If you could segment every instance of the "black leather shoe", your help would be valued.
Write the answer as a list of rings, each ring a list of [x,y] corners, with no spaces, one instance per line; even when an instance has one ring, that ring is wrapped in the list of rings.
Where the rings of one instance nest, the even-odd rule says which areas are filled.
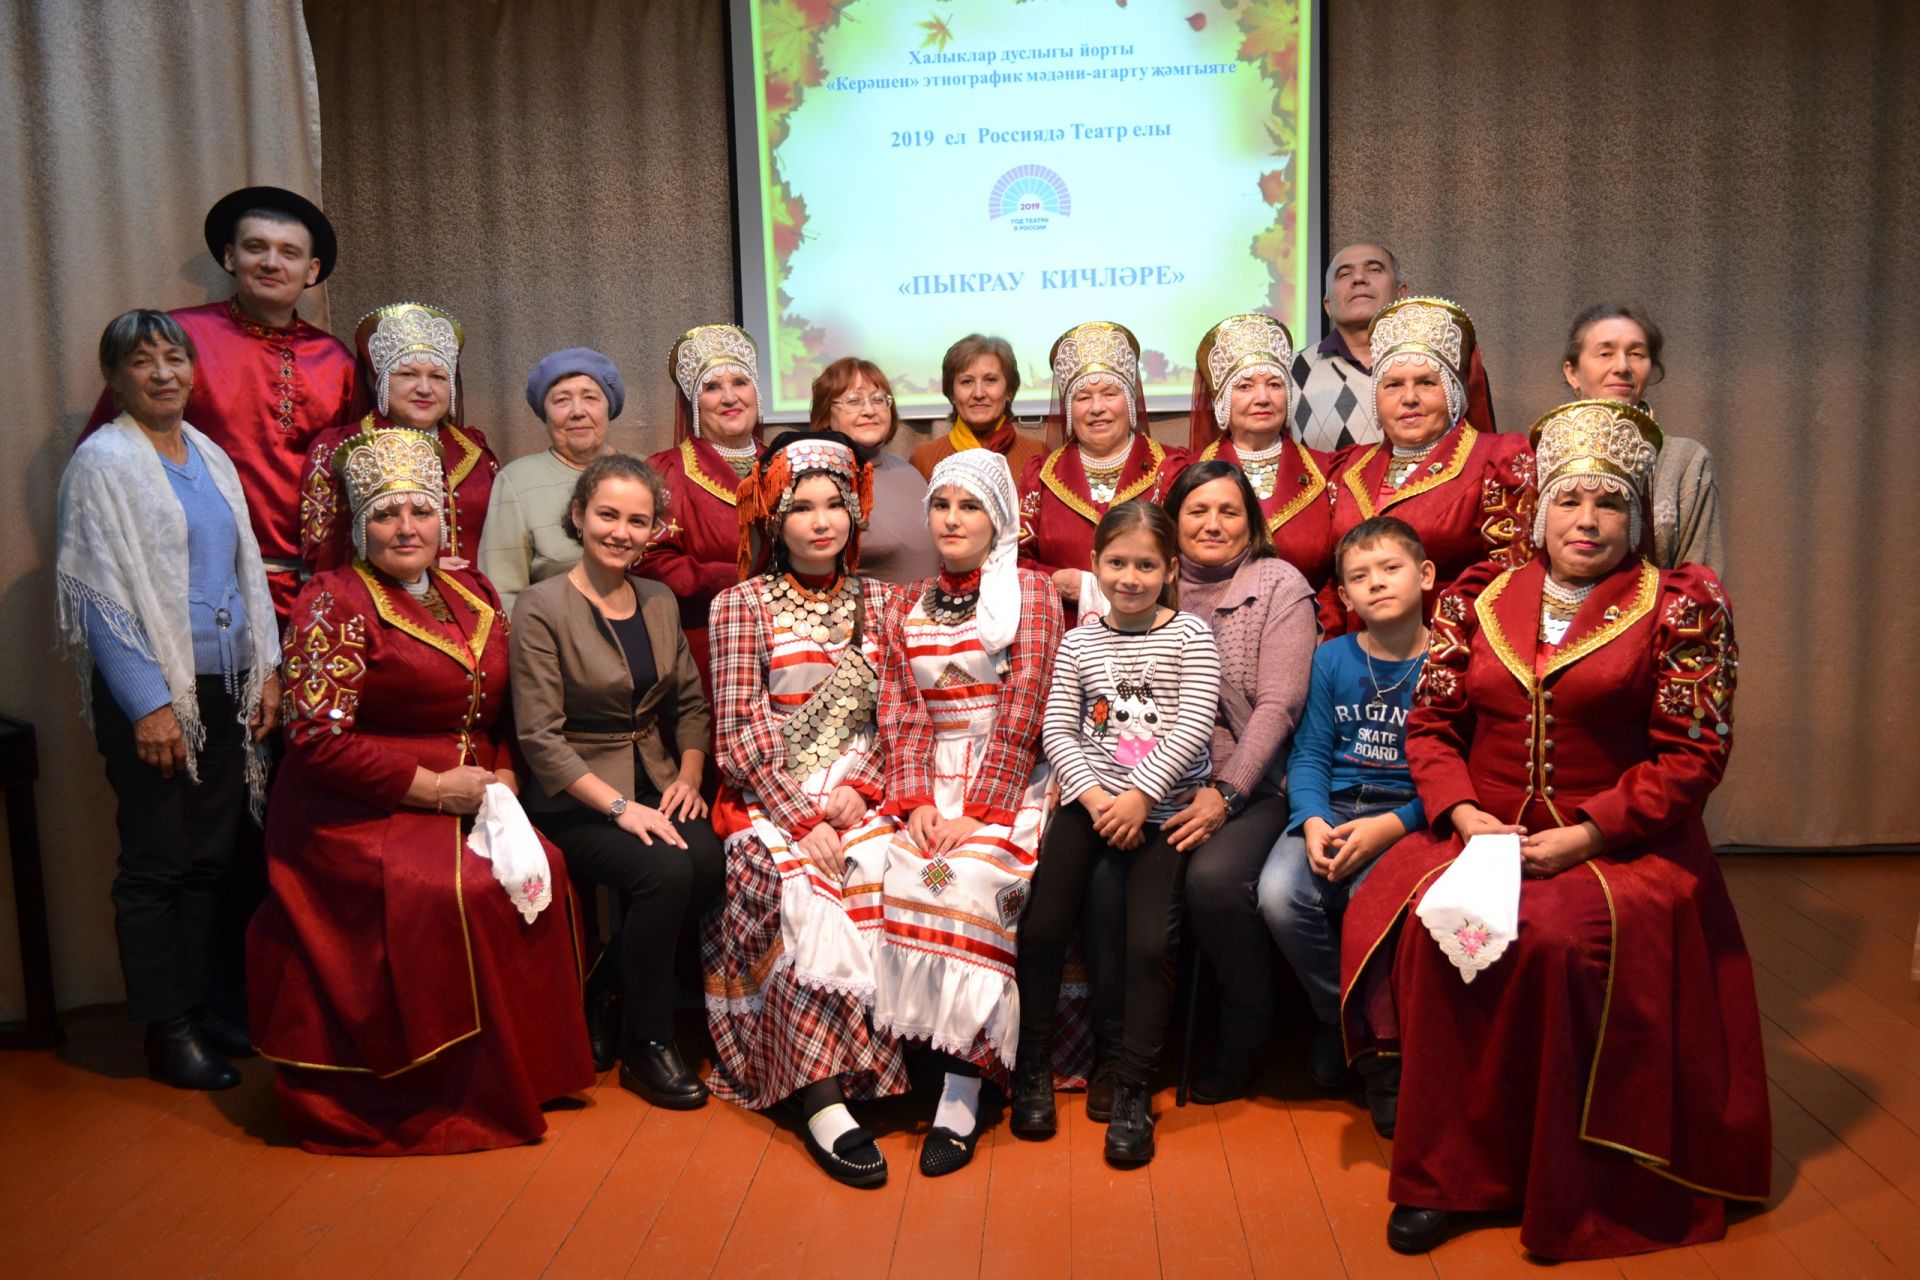
[[[876,1187],[886,1182],[888,1171],[885,1159],[871,1135],[859,1127],[841,1135],[835,1142],[832,1151],[825,1150],[815,1139],[810,1128],[803,1121],[800,1132],[808,1152],[828,1175],[841,1183],[858,1188]]]
[[[1361,1060],[1358,1069],[1365,1083],[1365,1093],[1372,1124],[1380,1137],[1390,1139],[1394,1137],[1397,1121],[1397,1104],[1401,1073],[1401,1060],[1398,1056],[1388,1057],[1377,1053]]]
[[[709,1096],[707,1088],[685,1065],[675,1045],[649,1041],[624,1059],[620,1073],[620,1085],[658,1107],[677,1110],[697,1109],[705,1104]]]
[[[1336,1025],[1322,1025],[1316,1034],[1308,1056],[1308,1073],[1316,1085],[1325,1090],[1338,1090],[1348,1085],[1354,1077],[1354,1070],[1347,1062],[1341,1028]]]
[[[1097,1063],[1089,1080],[1085,1097],[1085,1112],[1087,1119],[1104,1124],[1111,1119],[1114,1098],[1115,1064],[1110,1060]]]
[[[618,1058],[617,1041],[621,1023],[621,998],[619,992],[589,993],[586,998],[585,1013],[591,1056],[595,1070],[602,1073],[611,1070]]]
[[[211,1091],[229,1089],[241,1083],[240,1073],[204,1040],[189,1013],[150,1023],[144,1042],[150,1076],[159,1082],[181,1089]]]
[[[1009,1127],[1016,1136],[1033,1139],[1041,1139],[1053,1136],[1057,1128],[1057,1121],[1051,1068],[1048,1060],[1022,1058],[1017,1062],[1009,1104]]]
[[[192,1013],[193,1023],[204,1043],[225,1058],[248,1058],[256,1055],[249,1033],[244,1025],[216,1009],[202,1006]]]
[[[1109,1121],[1105,1139],[1104,1157],[1112,1164],[1125,1167],[1143,1164],[1151,1160],[1154,1154],[1153,1121],[1148,1092],[1144,1087],[1131,1084],[1123,1080],[1116,1080],[1112,1115]]]
[[[1188,1094],[1190,1101],[1203,1105],[1216,1105],[1245,1097],[1250,1090],[1254,1069],[1251,1056],[1223,1051],[1216,1049],[1203,1064],[1190,1083]]]
[[[1388,1243],[1394,1251],[1404,1254],[1424,1254],[1436,1247],[1447,1237],[1451,1226],[1451,1215],[1448,1211],[1395,1205],[1390,1214],[1387,1231]]]
[[[919,1168],[922,1176],[937,1177],[957,1172],[971,1162],[981,1130],[977,1122],[973,1133],[963,1137],[946,1128],[938,1126],[931,1128],[923,1144],[919,1160]]]

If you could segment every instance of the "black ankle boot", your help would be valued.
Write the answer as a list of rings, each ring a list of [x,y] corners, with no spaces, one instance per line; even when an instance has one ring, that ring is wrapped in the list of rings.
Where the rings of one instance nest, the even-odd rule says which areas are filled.
[[[674,1044],[650,1041],[625,1055],[620,1074],[620,1085],[658,1107],[679,1110],[696,1109],[704,1105],[709,1097],[707,1087],[687,1068]]]
[[[1376,1053],[1360,1060],[1358,1069],[1364,1081],[1366,1098],[1372,1123],[1380,1137],[1389,1139],[1393,1138],[1397,1122],[1397,1104],[1401,1073],[1401,1058],[1397,1056],[1390,1057]]]
[[[242,1082],[239,1072],[207,1043],[196,1028],[191,1013],[149,1023],[144,1045],[150,1074],[157,1081],[180,1089],[214,1091],[232,1088]]]
[[[1018,1137],[1038,1139],[1051,1137],[1056,1131],[1057,1124],[1051,1067],[1047,1058],[1021,1056],[1017,1061],[1009,1104],[1009,1123],[1011,1131]]]
[[[1085,1114],[1089,1120],[1105,1123],[1111,1119],[1114,1098],[1115,1064],[1111,1059],[1097,1063],[1088,1083],[1085,1099]]]
[[[590,1052],[594,1068],[598,1073],[610,1070],[618,1059],[617,1040],[621,1024],[621,998],[618,992],[590,992],[586,995],[585,1012]]]
[[[1446,1238],[1451,1228],[1451,1215],[1448,1211],[1395,1205],[1391,1211],[1388,1226],[1388,1243],[1394,1251],[1404,1254],[1423,1254],[1429,1252]]]
[[[1153,1121],[1147,1088],[1123,1080],[1116,1080],[1112,1115],[1108,1125],[1105,1141],[1105,1157],[1110,1163],[1121,1166],[1133,1166],[1149,1162],[1154,1156]]]
[[[192,1015],[194,1025],[204,1042],[222,1056],[230,1059],[253,1057],[255,1053],[248,1030],[244,1024],[213,1007],[202,1006],[196,1008]]]

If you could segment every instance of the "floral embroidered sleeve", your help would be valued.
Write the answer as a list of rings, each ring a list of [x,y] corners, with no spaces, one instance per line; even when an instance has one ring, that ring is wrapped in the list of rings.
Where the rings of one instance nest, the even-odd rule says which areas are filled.
[[[1451,834],[1450,810],[1463,803],[1478,805],[1478,797],[1466,762],[1476,716],[1466,696],[1466,679],[1473,636],[1479,625],[1473,606],[1481,592],[1505,570],[1489,560],[1469,568],[1437,601],[1431,625],[1428,656],[1414,694],[1406,737],[1406,750],[1410,768],[1430,825],[1441,835]]]
[[[935,804],[931,766],[933,750],[931,720],[911,668],[905,638],[905,621],[925,583],[898,594],[888,611],[882,634],[878,732],[885,746],[887,764],[886,813],[905,818],[918,807]]]
[[[1030,460],[1020,479],[1018,489],[1021,496],[1017,550],[1017,562],[1019,566],[1050,576],[1061,567],[1045,563],[1039,558],[1038,531],[1041,514],[1044,486],[1041,477],[1047,455],[1043,454]]]
[[[707,518],[689,492],[692,484],[677,467],[678,453],[669,454],[676,461],[671,470],[662,469],[661,455],[655,455],[654,465],[668,485],[667,509],[633,568],[634,574],[663,583],[679,598],[692,600],[715,596],[740,581],[732,555],[720,560],[698,558],[688,546],[693,524]],[[732,509],[722,508],[732,517]]]
[[[967,791],[965,815],[991,824],[1012,825],[1038,756],[1047,696],[1052,684],[1054,659],[1064,630],[1064,617],[1058,594],[1047,580],[1033,573],[1020,574],[1022,623],[1009,650],[1006,670],[1000,686],[995,723],[980,767]]]
[[[303,757],[314,776],[332,788],[391,809],[399,808],[415,775],[416,763],[412,756],[355,734],[355,724],[369,664],[369,631],[377,626],[366,613],[339,598],[325,581],[314,581],[303,588],[292,609],[283,648],[282,686],[284,734],[289,754]]]
[[[1499,448],[1483,474],[1480,506],[1481,530],[1489,558],[1502,568],[1521,568],[1533,559],[1532,530],[1537,500],[1534,456],[1520,437],[1494,436]]]
[[[1699,812],[1724,773],[1731,746],[1731,721],[1738,655],[1729,603],[1716,575],[1703,565],[1689,565],[1660,573],[1662,589],[1652,636],[1657,685],[1650,716],[1651,757],[1627,768],[1612,787],[1580,806],[1580,813],[1599,827],[1609,848],[1639,842]]]
[[[344,566],[352,560],[351,540],[347,524],[349,516],[341,497],[340,488],[331,465],[331,454],[341,440],[335,432],[322,433],[310,452],[305,466],[300,492],[300,546],[302,559],[312,573]]]
[[[715,705],[717,765],[736,786],[753,792],[776,824],[794,838],[802,837],[822,819],[786,766],[786,744],[769,706],[767,691],[767,636],[771,624],[759,604],[759,586],[751,580],[722,592],[712,603],[709,632]]]

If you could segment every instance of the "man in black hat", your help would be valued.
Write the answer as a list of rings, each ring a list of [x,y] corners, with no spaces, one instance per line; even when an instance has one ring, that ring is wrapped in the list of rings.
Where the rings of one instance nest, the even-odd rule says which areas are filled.
[[[211,207],[203,227],[209,252],[235,280],[235,293],[228,300],[172,311],[195,345],[197,364],[184,418],[227,451],[245,492],[279,621],[284,625],[299,584],[300,481],[309,443],[329,427],[358,418],[365,410],[353,354],[343,343],[300,318],[294,310],[302,292],[326,279],[335,264],[337,244],[332,225],[316,205],[290,190],[256,185],[232,192]],[[89,429],[113,418],[119,409],[107,391],[97,407]]]

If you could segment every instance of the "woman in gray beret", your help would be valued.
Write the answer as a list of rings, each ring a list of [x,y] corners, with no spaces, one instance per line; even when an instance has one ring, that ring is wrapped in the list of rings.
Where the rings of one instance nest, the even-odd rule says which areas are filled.
[[[559,350],[541,359],[527,378],[526,397],[530,408],[546,423],[550,444],[545,450],[515,459],[497,475],[479,554],[479,569],[492,581],[509,613],[519,592],[533,583],[569,570],[580,558],[580,544],[565,533],[561,525],[577,480],[589,461],[611,451],[606,441],[610,421],[618,417],[625,403],[625,385],[612,359],[594,349],[577,347]]]

